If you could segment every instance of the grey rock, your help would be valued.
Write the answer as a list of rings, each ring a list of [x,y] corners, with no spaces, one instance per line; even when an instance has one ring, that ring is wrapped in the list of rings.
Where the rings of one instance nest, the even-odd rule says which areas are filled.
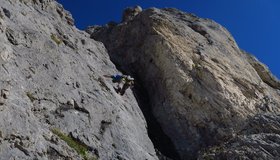
[[[10,92],[6,89],[2,89],[1,91],[1,95],[0,96],[4,98],[4,99],[8,99],[9,93]]]
[[[131,90],[128,90],[124,96],[116,94],[110,79],[106,79],[102,76],[119,72],[110,60],[105,48],[102,43],[92,40],[86,32],[78,30],[74,25],[74,21],[70,13],[64,10],[62,6],[54,0],[2,0],[0,4],[6,16],[10,13],[9,18],[0,17],[0,64],[0,88],[1,92],[0,103],[0,159],[18,159],[22,160],[29,159],[82,159],[84,158],[65,142],[62,137],[54,132],[55,128],[72,140],[81,144],[88,150],[88,156],[106,160],[111,159],[158,159],[152,143],[148,136],[144,117]]]
[[[230,160],[241,159],[253,159],[260,160],[275,159],[279,159],[280,149],[279,151],[280,138],[279,134],[269,134],[262,133],[258,134],[250,135],[239,136],[224,145],[223,145],[216,147],[211,148],[211,150],[200,155],[198,159],[215,159],[219,160],[226,159]]]
[[[124,10],[122,18],[122,22],[127,22],[131,20],[137,15],[141,12],[142,12],[142,8],[139,6],[135,6],[133,7],[129,7]]]
[[[279,141],[280,127],[280,115],[270,114],[265,114],[259,114],[249,119],[243,129],[234,137],[223,143],[210,148],[200,153],[198,159],[261,159],[265,160],[266,159],[280,159],[279,147],[280,143]]]
[[[257,60],[257,58],[250,54],[244,51],[243,52],[247,57],[248,61],[256,71],[261,79],[270,86],[276,89],[280,89],[280,82],[269,70],[267,66],[261,63]]]
[[[239,138],[234,141],[238,143],[248,142],[251,146],[247,152],[258,158],[258,154],[251,143],[268,143],[268,136],[279,137],[277,127],[270,135],[262,134],[260,130],[255,138],[251,133],[242,131],[251,119],[257,115],[266,114],[277,114],[280,110],[279,81],[273,77],[266,67],[255,59],[252,59],[238,47],[230,33],[223,27],[212,20],[200,18],[192,14],[185,13],[176,9],[171,8],[161,9],[151,8],[141,12],[132,18],[128,18],[129,22],[125,20],[121,23],[112,27],[106,27],[100,28],[92,33],[91,37],[104,43],[113,62],[123,70],[139,78],[146,90],[152,107],[153,115],[157,118],[165,133],[170,137],[182,159],[194,159],[200,156],[200,151],[214,145],[226,143],[240,133]],[[270,151],[276,149],[275,155],[266,157],[279,157],[278,146],[279,142],[277,141],[269,147]],[[228,145],[229,150],[235,146]],[[259,128],[261,124],[257,124],[255,128]],[[275,127],[273,122],[271,128]]]
[[[84,30],[89,34],[91,34],[95,32],[99,29],[102,28],[102,27],[98,25],[93,25],[95,26],[90,26],[86,28],[88,29]]]
[[[11,14],[9,10],[5,8],[2,8],[4,13],[6,17],[10,18],[11,16]]]
[[[13,54],[13,51],[11,46],[4,43],[2,43],[0,50],[0,65],[4,65],[4,64],[8,63],[11,58]]]

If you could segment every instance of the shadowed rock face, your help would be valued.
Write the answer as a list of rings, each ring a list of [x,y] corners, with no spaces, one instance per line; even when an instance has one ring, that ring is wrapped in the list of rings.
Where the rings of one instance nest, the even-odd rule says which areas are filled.
[[[119,24],[89,29],[92,38],[104,43],[113,62],[122,69],[140,78],[149,96],[153,114],[159,122],[164,131],[170,138],[174,144],[177,151],[182,159],[195,158],[229,158],[233,150],[237,158],[251,158],[260,155],[264,159],[268,157],[274,158],[280,156],[278,146],[280,141],[276,140],[272,145],[269,140],[274,137],[279,137],[279,127],[271,127],[278,123],[277,116],[280,110],[279,81],[269,72],[267,68],[253,57],[240,50],[229,32],[223,27],[211,20],[202,18],[173,9],[158,9],[152,8],[143,11],[130,20]],[[273,117],[266,123],[272,125],[265,134],[255,128],[263,128],[262,123],[253,123],[252,119],[256,117],[262,117],[266,115]],[[248,143],[246,150],[247,154],[239,152],[244,145]],[[269,147],[263,150],[260,144],[269,143]],[[215,145],[221,148],[219,151],[208,148]],[[255,149],[256,145],[260,148]]]
[[[1,92],[0,103],[0,159],[83,159],[81,155],[63,141],[62,136],[58,137],[57,133],[63,133],[77,143],[83,145],[86,149],[88,158],[96,158],[105,160],[112,159],[127,159],[152,160],[157,159],[153,145],[147,135],[146,123],[142,113],[131,91],[127,90],[123,97],[115,93],[110,79],[106,79],[102,76],[119,72],[112,63],[102,43],[90,39],[88,34],[75,28],[74,21],[69,13],[59,4],[53,0],[0,0],[0,7],[0,87]],[[58,128],[59,132],[53,133],[52,128]]]

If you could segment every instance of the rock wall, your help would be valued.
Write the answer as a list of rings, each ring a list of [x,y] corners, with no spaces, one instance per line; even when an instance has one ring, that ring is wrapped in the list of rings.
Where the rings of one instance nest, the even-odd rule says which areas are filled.
[[[0,105],[0,159],[74,159],[125,159],[150,160],[157,159],[154,148],[147,134],[145,119],[130,89],[123,97],[116,94],[110,79],[106,79],[102,76],[119,72],[111,61],[102,43],[90,39],[88,34],[75,28],[71,14],[63,9],[63,7],[54,0],[0,0],[0,19],[0,88],[1,92]]]
[[[200,18],[192,14],[185,13],[175,9],[161,9],[151,8],[131,16],[120,24],[111,23],[103,27],[89,27],[87,31],[93,39],[103,42],[107,48],[113,62],[122,69],[139,78],[146,90],[152,107],[153,115],[157,118],[165,133],[170,137],[182,159],[190,159],[198,157],[203,159],[210,158],[228,159],[233,153],[238,158],[245,158],[259,157],[264,159],[268,157],[273,158],[280,157],[277,137],[279,137],[278,116],[280,109],[279,81],[269,72],[267,68],[253,57],[240,50],[230,33],[223,27],[212,20]],[[253,121],[258,117],[262,117],[266,123]],[[269,144],[268,148],[263,149],[261,144]],[[269,130],[263,129],[266,124],[271,126]],[[241,153],[241,149],[245,144],[247,149]],[[263,136],[263,130],[267,131]],[[266,116],[272,117],[267,120]],[[273,138],[277,139],[270,143]]]
[[[239,49],[233,38],[227,30],[212,20],[200,18],[192,14],[188,14],[175,9],[159,9],[153,8],[142,11],[140,7],[126,8],[121,24],[110,22],[105,27],[97,26],[88,28],[87,33],[76,28],[71,14],[54,0],[2,0],[0,11],[0,138],[0,159],[122,159],[149,160],[158,159],[153,145],[147,134],[147,125],[142,110],[150,121],[154,121],[153,134],[162,129],[161,138],[169,137],[172,143],[165,139],[156,139],[157,144],[169,146],[159,146],[163,150],[168,150],[170,146],[175,146],[175,151],[166,151],[175,159],[276,159],[280,158],[279,139],[280,82],[269,72],[268,68],[251,55]],[[116,94],[111,81],[103,76],[119,72],[115,66],[137,78],[134,93],[130,90],[123,96]],[[160,159],[169,159],[159,152]]]

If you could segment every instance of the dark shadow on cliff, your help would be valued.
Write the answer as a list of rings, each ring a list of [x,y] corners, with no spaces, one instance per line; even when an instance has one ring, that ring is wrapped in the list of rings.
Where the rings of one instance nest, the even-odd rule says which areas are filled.
[[[137,76],[137,75],[133,74],[132,75],[135,79],[135,84],[133,88],[132,89],[134,95],[140,108],[141,109],[147,123],[148,128],[147,129],[148,131],[148,135],[152,142],[154,146],[158,156],[160,160],[180,160],[179,154],[178,154],[174,145],[171,140],[164,132],[161,127],[159,123],[154,116],[152,111],[152,107],[151,107],[149,98],[148,93],[145,88],[142,84],[143,84]],[[118,69],[118,70],[123,71],[120,66],[116,65]],[[130,73],[122,72],[125,74],[129,74]]]
[[[163,156],[158,155],[160,159],[164,160],[164,156],[168,157],[174,160],[180,160],[179,155],[176,150],[174,145],[171,141],[169,137],[165,134],[160,125],[154,116],[149,102],[149,98],[147,92],[144,87],[142,87],[140,82],[139,82],[137,76],[136,79],[136,84],[133,89],[133,92],[140,107],[142,111],[147,122],[148,128],[148,134],[150,138],[154,145],[155,149],[159,151]]]

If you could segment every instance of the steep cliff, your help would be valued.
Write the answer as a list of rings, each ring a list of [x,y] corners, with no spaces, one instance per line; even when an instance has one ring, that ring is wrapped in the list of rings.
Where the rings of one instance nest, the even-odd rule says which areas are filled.
[[[0,113],[0,159],[105,159],[133,160],[176,159],[274,159],[280,158],[280,82],[269,72],[268,68],[251,55],[239,49],[233,38],[227,30],[212,20],[200,18],[192,14],[188,14],[175,9],[159,9],[153,8],[142,11],[140,7],[125,9],[121,23],[110,23],[105,26],[88,27],[87,33],[76,28],[71,14],[54,0],[1,0],[0,5]],[[118,69],[135,77],[136,83],[133,92],[129,89],[124,96],[116,94],[111,81],[102,76],[120,72]]]
[[[0,88],[1,92],[0,105],[0,160],[15,159],[19,160],[28,159],[115,159],[129,159],[150,160],[157,159],[153,145],[147,135],[146,121],[130,89],[124,96],[116,94],[110,79],[106,79],[102,76],[119,72],[111,61],[102,43],[90,39],[88,34],[75,28],[74,21],[69,13],[59,4],[54,0],[0,0],[0,19]]]
[[[192,14],[185,13],[172,8],[160,9],[153,8],[142,11],[131,8],[124,15],[123,21],[119,24],[110,23],[103,27],[97,26],[88,28],[87,31],[93,39],[103,42],[108,50],[112,61],[121,69],[137,77],[137,82],[141,83],[146,91],[142,96],[148,95],[149,102],[153,115],[157,120],[165,133],[169,136],[177,151],[182,159],[192,159],[197,157],[201,159],[274,159],[280,156],[279,144],[280,146],[279,136],[280,128],[279,124],[280,102],[279,81],[268,71],[267,67],[262,64],[254,57],[239,49],[233,38],[226,29],[212,20],[200,18]]]

